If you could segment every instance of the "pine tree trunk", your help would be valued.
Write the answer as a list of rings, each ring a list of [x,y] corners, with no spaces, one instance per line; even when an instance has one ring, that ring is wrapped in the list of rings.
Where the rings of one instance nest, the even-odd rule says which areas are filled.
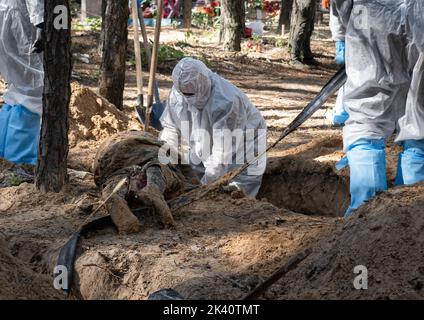
[[[184,28],[191,28],[192,18],[192,0],[184,0],[183,5],[183,24]]]
[[[245,16],[244,1],[240,0],[222,0],[222,12],[221,10],[222,17],[221,22],[223,22],[221,35],[224,42],[224,49],[227,51],[241,51],[241,40],[243,36],[244,32],[245,24]]]
[[[104,96],[107,100],[115,105],[119,108],[123,108],[123,99],[125,83],[125,78],[128,38],[128,23],[129,13],[128,0],[105,0],[107,1],[105,14],[103,36],[102,59],[101,68],[102,72],[99,87],[100,95]]]
[[[42,125],[40,139],[39,156],[36,173],[36,185],[39,190],[43,192],[59,192],[67,181],[68,132],[69,127],[68,116],[69,104],[71,93],[70,83],[72,67],[71,58],[71,17],[68,0],[50,0],[45,2],[45,34],[46,40],[44,48],[44,68],[45,74],[43,100],[43,108]],[[54,26],[54,20],[56,16],[53,9],[58,6],[65,6],[67,9],[67,29],[59,29]]]
[[[291,50],[291,59],[304,63],[308,63],[314,60],[310,45],[311,38],[314,28],[314,23],[316,11],[316,0],[294,0],[293,10],[292,14],[291,23],[290,38],[289,42]]]
[[[284,29],[286,33],[289,29],[290,31],[291,21],[291,17],[293,6],[293,0],[282,0],[281,3],[278,28],[278,33],[282,33],[282,28],[284,25]]]

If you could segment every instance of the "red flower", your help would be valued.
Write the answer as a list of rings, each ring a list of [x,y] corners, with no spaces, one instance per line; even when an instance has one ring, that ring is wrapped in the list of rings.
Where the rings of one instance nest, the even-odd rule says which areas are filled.
[[[212,1],[211,4],[211,6],[215,8],[215,7],[219,7],[220,5],[219,1]]]

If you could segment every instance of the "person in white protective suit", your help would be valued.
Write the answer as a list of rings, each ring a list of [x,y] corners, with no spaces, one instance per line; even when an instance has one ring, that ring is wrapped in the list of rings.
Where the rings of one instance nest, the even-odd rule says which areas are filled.
[[[334,4],[330,4],[329,11],[330,9],[330,29],[332,34],[332,38],[336,45],[336,55],[335,60],[338,65],[344,65],[346,60],[345,59],[345,39],[346,27],[348,23],[348,20],[344,21],[343,19],[349,19],[348,15],[344,16],[340,16],[337,9]],[[331,113],[327,114],[327,119],[329,119],[334,126],[343,126],[348,118],[349,116],[345,109],[343,102],[344,88],[343,86],[339,91],[337,98],[336,103]]]
[[[349,117],[344,128],[344,146],[347,157],[339,164],[339,168],[349,164],[350,170],[350,178],[351,204],[345,215],[348,216],[363,203],[373,197],[379,192],[387,189],[385,144],[389,137],[396,131],[396,142],[402,144],[404,151],[400,154],[396,185],[411,184],[424,180],[424,6],[424,2],[413,0],[373,0],[367,1],[333,0],[333,4],[344,21],[349,21],[346,25],[346,63],[348,78],[345,88],[344,101]]]
[[[203,62],[190,58],[184,58],[177,65],[172,73],[173,87],[170,93],[165,111],[161,118],[163,129],[160,135],[160,139],[166,142],[171,147],[178,150],[184,150],[185,145],[190,150],[182,157],[198,174],[202,184],[207,184],[247,162],[253,162],[255,156],[266,151],[266,141],[267,127],[264,119],[258,110],[239,89],[218,75],[209,70]],[[264,153],[253,165],[230,183],[252,197],[256,196],[260,188],[263,174],[266,168],[266,156]]]
[[[37,159],[40,127],[41,122],[43,85],[44,79],[42,49],[42,32],[44,17],[44,0],[0,0],[0,74],[8,84],[8,89],[3,98],[5,103],[0,110],[0,156],[14,163],[36,164]]]

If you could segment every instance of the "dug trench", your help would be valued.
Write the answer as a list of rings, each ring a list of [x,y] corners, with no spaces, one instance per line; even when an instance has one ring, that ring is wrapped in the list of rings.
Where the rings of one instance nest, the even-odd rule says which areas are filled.
[[[288,151],[288,154],[282,157],[274,157],[269,159],[267,169],[264,175],[262,185],[258,197],[269,202],[278,207],[308,215],[313,215],[337,217],[342,217],[350,202],[348,174],[344,171],[339,173],[335,169],[335,165],[342,157],[342,140],[340,136],[331,136],[324,139],[318,139]]]

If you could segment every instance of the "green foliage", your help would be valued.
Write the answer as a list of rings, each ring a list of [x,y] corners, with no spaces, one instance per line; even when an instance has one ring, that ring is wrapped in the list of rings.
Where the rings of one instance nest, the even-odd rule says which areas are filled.
[[[12,186],[19,186],[22,182],[21,178],[18,176],[14,174],[13,174],[11,175],[10,175],[9,179],[11,187]]]
[[[165,45],[161,45],[159,49],[158,56],[158,61],[159,63],[167,61],[179,60],[185,57],[184,52],[181,51],[176,49],[171,46]]]
[[[192,24],[197,27],[200,28],[206,29],[208,28],[219,29],[220,27],[221,20],[220,16],[214,16],[212,17],[206,14],[205,14],[198,12],[193,12],[192,15]]]
[[[86,29],[93,31],[101,31],[102,23],[102,18],[98,17],[100,18],[87,18],[82,22],[78,20],[73,21],[72,29],[75,30],[81,31],[82,30],[88,30]]]
[[[287,44],[285,40],[281,38],[277,38],[274,44],[274,46],[277,48],[282,48],[286,46]]]
[[[172,61],[179,60],[185,57],[185,53],[180,50],[174,48],[174,47],[164,44],[159,47],[158,56],[158,64],[160,64],[168,61]],[[143,66],[147,67],[148,65],[146,50],[143,47],[141,53],[142,57],[142,62]],[[131,57],[128,62],[131,65],[135,65],[135,59]]]

